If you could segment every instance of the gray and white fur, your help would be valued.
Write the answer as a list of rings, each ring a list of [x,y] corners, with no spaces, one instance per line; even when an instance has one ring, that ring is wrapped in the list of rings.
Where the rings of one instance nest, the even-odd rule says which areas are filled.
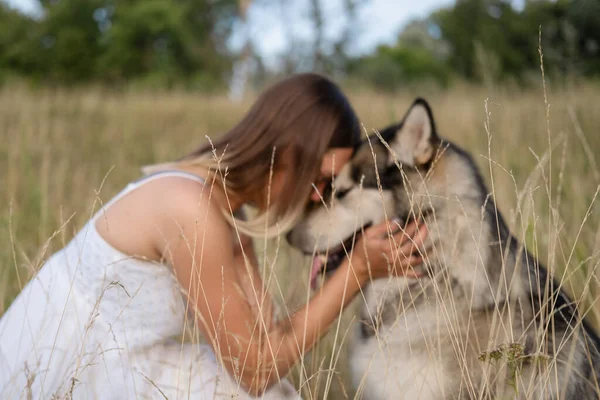
[[[511,234],[470,155],[462,149],[438,136],[430,107],[423,99],[416,99],[402,122],[381,131],[381,139],[372,137],[361,145],[333,183],[331,195],[325,198],[328,204],[312,209],[289,235],[290,243],[308,254],[340,252],[339,245],[367,226],[395,216],[405,221],[421,217],[428,225],[426,260],[420,268],[424,274],[418,279],[396,278],[374,280],[365,290],[359,320],[351,346],[351,368],[358,397],[369,400],[390,399],[599,399],[600,339],[581,317],[575,303],[566,295],[544,267]]]

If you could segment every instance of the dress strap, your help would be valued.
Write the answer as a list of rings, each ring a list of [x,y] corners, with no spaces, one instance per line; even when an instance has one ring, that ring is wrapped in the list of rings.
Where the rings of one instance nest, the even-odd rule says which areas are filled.
[[[201,184],[205,183],[205,179],[201,177],[186,171],[172,170],[166,170],[153,173],[142,177],[130,183],[120,192],[104,205],[101,208],[92,218],[93,223],[101,214],[103,212],[116,202],[143,185],[154,180],[166,177],[180,177],[189,179],[197,182]]]
[[[190,179],[200,183],[204,185],[205,181],[204,178],[189,172],[180,170],[167,170],[163,171],[160,171],[144,176],[133,182],[128,185],[137,185],[138,188],[142,184],[146,183],[159,178],[170,176],[176,176]]]

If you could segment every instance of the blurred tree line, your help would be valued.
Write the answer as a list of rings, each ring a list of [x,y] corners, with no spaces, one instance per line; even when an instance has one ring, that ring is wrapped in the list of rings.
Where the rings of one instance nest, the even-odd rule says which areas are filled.
[[[408,82],[432,82],[445,86],[453,79],[458,78],[477,83],[515,82],[520,85],[526,85],[540,77],[539,32],[541,26],[541,43],[546,73],[557,80],[573,77],[587,77],[600,75],[600,0],[525,0],[523,9],[517,10],[507,0],[457,0],[455,6],[435,11],[425,19],[412,21],[403,30],[394,46],[381,46],[371,55],[356,60],[349,69],[350,73],[358,75],[384,89],[395,88]]]
[[[41,18],[23,15],[0,3],[0,70],[7,74],[15,74],[46,82],[66,83],[89,82],[119,83],[135,79],[168,86],[180,81],[195,82],[206,88],[220,84],[222,72],[231,65],[225,46],[237,14],[237,0],[40,0],[43,10]]]
[[[0,79],[18,76],[45,83],[67,84],[96,82],[107,84],[120,84],[134,81],[162,87],[170,87],[182,83],[189,87],[208,90],[223,87],[237,73],[244,82],[249,74],[264,76],[271,74],[310,70],[345,76],[389,90],[408,84],[428,82],[444,86],[457,79],[486,83],[510,80],[524,85],[539,74],[538,34],[540,25],[546,72],[554,77],[593,76],[600,74],[600,0],[526,0],[522,9],[515,9],[509,0],[457,0],[453,6],[435,11],[425,19],[412,21],[405,26],[393,46],[380,46],[372,54],[351,57],[352,39],[364,28],[355,23],[360,7],[368,4],[369,0],[344,0],[346,24],[339,38],[327,44],[324,33],[328,23],[322,9],[323,1],[310,0],[308,16],[314,28],[314,40],[310,43],[294,43],[294,37],[289,37],[290,47],[280,71],[267,71],[248,39],[238,52],[230,50],[228,42],[236,25],[244,24],[250,0],[71,0],[41,0],[41,16],[28,16],[11,9],[0,1]],[[270,4],[282,6],[286,0],[258,0]],[[251,71],[242,67],[251,61],[260,67]]]

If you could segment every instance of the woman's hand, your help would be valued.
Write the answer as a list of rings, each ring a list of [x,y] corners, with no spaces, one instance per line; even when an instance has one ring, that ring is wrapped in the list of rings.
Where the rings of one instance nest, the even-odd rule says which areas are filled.
[[[391,274],[410,276],[409,266],[418,264],[420,259],[405,260],[396,249],[397,242],[402,253],[411,254],[413,243],[418,246],[424,238],[425,228],[417,235],[416,227],[407,227],[406,232],[388,236],[385,224],[368,229],[356,244],[351,261],[346,259],[307,305],[282,320],[272,323],[269,308],[272,301],[266,300],[267,292],[263,287],[259,274],[249,275],[244,255],[232,246],[236,239],[230,225],[222,216],[218,204],[213,203],[202,187],[186,179],[176,178],[171,181],[170,190],[163,193],[179,193],[176,201],[165,195],[157,205],[161,215],[157,228],[157,245],[162,256],[170,263],[181,286],[187,294],[188,305],[194,310],[198,326],[227,370],[252,396],[259,396],[289,371],[316,342],[339,316],[341,311],[357,296],[370,277],[385,277]],[[393,232],[399,229],[399,225],[392,222],[389,230]],[[387,267],[397,258],[396,269]],[[238,363],[243,359],[243,369]],[[256,269],[250,268],[252,274]]]
[[[424,223],[412,222],[404,230],[396,220],[390,220],[366,229],[355,245],[352,260],[352,264],[358,276],[366,281],[390,276],[401,276],[415,278],[421,276],[413,268],[423,262],[422,256],[418,252],[423,250],[423,244],[428,235],[427,227]]]

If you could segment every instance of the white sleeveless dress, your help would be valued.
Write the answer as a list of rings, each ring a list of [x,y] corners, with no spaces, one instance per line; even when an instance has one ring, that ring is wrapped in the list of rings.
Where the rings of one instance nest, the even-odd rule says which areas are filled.
[[[166,265],[133,258],[116,250],[99,235],[94,223],[101,215],[101,210],[83,228],[67,246],[50,257],[37,274],[25,287],[0,320],[0,399],[203,399],[251,399],[218,363],[210,345],[184,344],[172,338],[182,335],[184,329],[185,309],[183,295],[171,269]],[[110,205],[146,182],[166,176],[183,176],[203,183],[200,177],[182,172],[169,171],[149,176],[131,184],[105,206]],[[284,379],[261,397],[267,399],[300,399],[290,383]]]

